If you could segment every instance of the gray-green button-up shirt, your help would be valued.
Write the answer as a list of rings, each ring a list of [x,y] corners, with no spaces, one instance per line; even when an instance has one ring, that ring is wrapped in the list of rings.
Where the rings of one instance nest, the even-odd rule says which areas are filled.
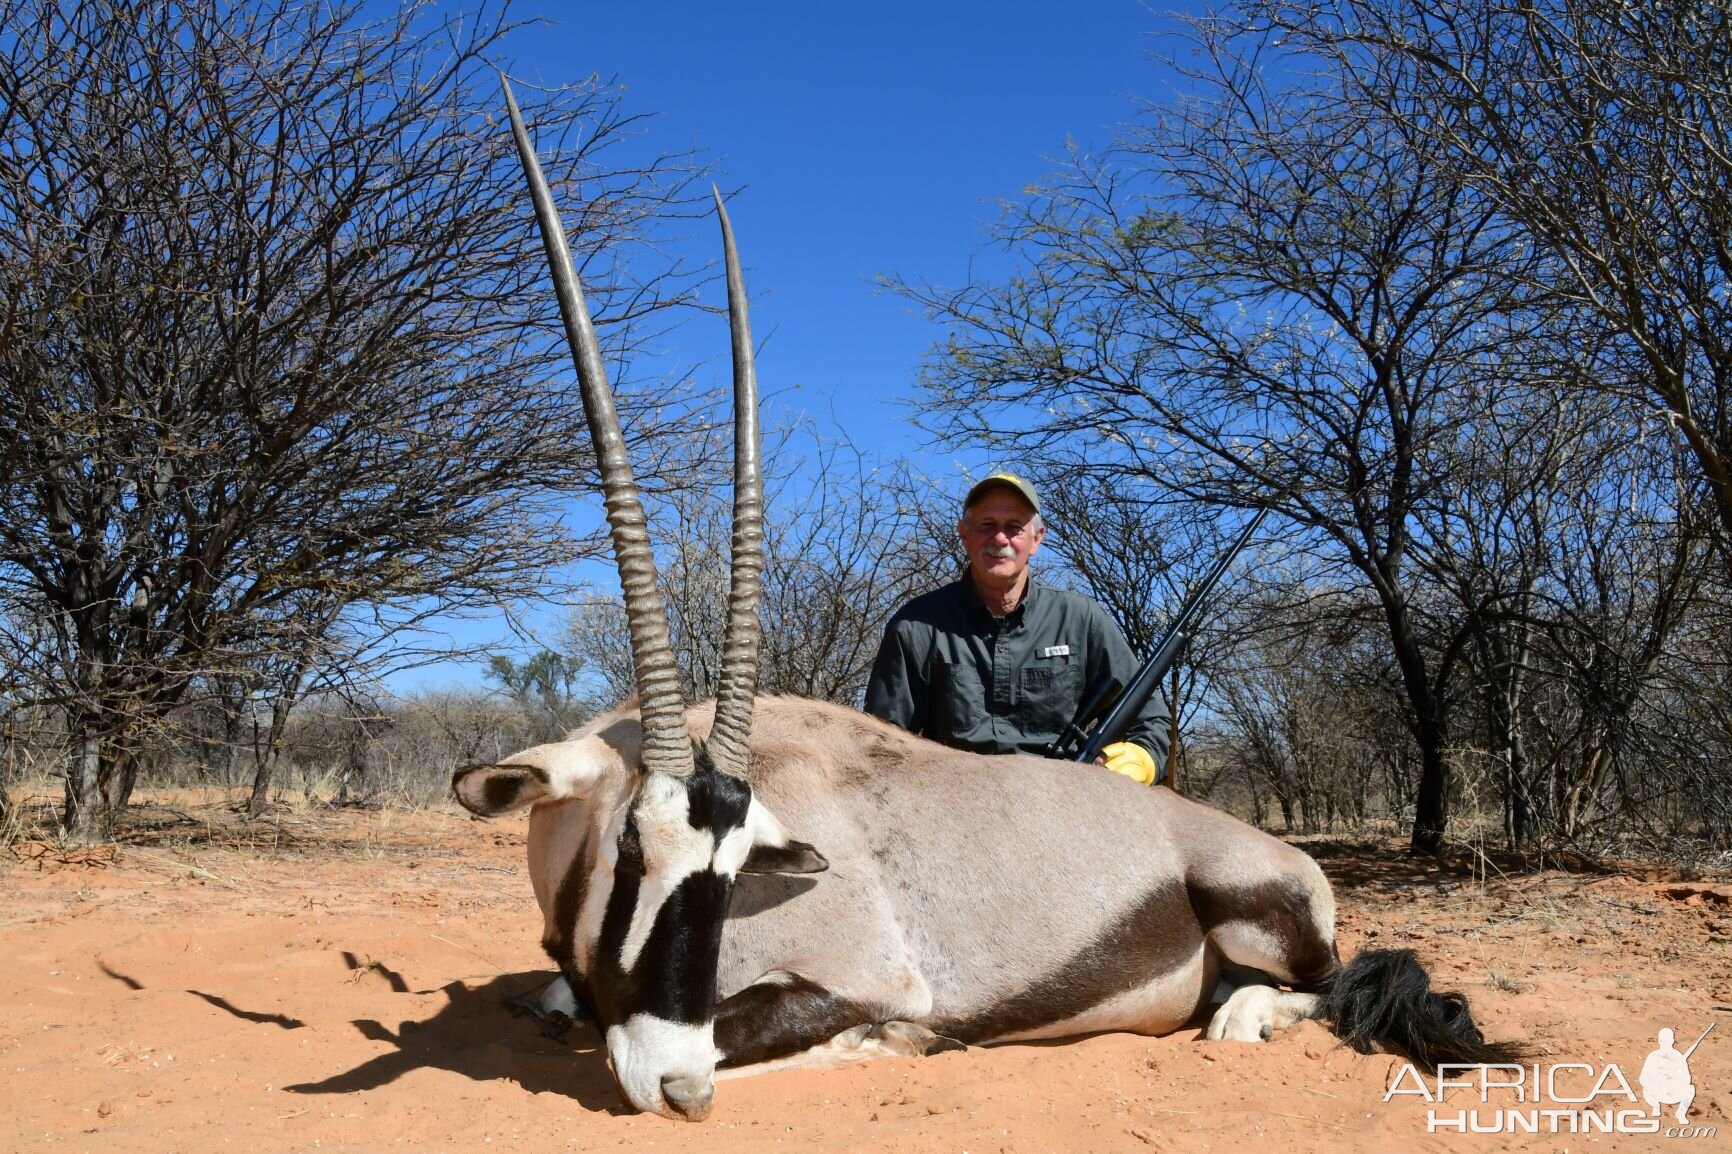
[[[909,601],[888,623],[866,691],[865,711],[910,731],[951,746],[977,752],[1042,754],[1073,716],[1087,687],[1105,670],[1127,686],[1140,666],[1115,624],[1098,604],[1084,596],[1030,582],[1022,604],[1003,619],[993,618],[967,577]],[[1158,768],[1165,765],[1168,742],[1168,710],[1164,697],[1157,691],[1125,737],[1150,751]]]

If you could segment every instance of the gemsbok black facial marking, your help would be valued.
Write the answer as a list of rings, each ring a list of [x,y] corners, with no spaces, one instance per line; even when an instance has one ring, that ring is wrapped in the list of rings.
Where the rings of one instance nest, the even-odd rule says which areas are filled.
[[[618,839],[612,886],[601,926],[591,983],[603,1023],[619,1022],[638,1012],[666,1021],[692,1025],[708,1022],[714,1007],[717,954],[734,878],[746,856],[745,830],[752,792],[746,783],[716,770],[699,748],[696,772],[684,779],[645,778]]]
[[[575,934],[581,905],[588,895],[591,870],[590,846],[583,846],[574,856],[558,886],[554,901],[554,914],[544,936],[543,947],[561,971],[579,1004],[592,1020],[599,1020],[578,955]]]

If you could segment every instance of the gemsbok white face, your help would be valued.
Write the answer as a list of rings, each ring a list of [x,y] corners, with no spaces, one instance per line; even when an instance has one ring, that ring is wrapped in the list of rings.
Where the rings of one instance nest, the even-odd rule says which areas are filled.
[[[544,945],[605,1034],[610,1061],[622,1097],[637,1109],[701,1121],[711,1105],[717,1054],[713,1040],[717,953],[735,879],[740,872],[810,873],[825,869],[826,862],[811,846],[789,841],[774,817],[754,800],[746,781],[718,770],[701,745],[694,747],[694,770],[690,775],[634,774],[600,734],[579,735],[572,740],[530,749],[503,764],[460,769],[454,783],[458,799],[472,811],[491,816],[535,804],[568,800],[586,810],[584,843],[535,879],[553,900]]]

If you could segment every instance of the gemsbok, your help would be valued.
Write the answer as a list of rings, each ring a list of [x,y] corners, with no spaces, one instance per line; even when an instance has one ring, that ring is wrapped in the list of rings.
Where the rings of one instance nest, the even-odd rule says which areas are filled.
[[[457,772],[453,788],[464,807],[487,816],[529,807],[528,865],[543,918],[542,943],[562,972],[542,997],[544,1008],[592,1017],[602,1031],[615,1081],[630,1107],[696,1121],[710,1113],[717,1070],[799,1055],[815,1062],[1117,1030],[1154,1034],[1182,1028],[1218,1000],[1206,1036],[1255,1042],[1303,1017],[1322,1017],[1356,1049],[1381,1045],[1422,1062],[1504,1061],[1514,1049],[1484,1042],[1460,994],[1437,994],[1410,951],[1365,951],[1343,966],[1335,950],[1333,893],[1321,870],[1306,854],[1220,811],[1095,767],[1029,757],[990,757],[951,750],[839,705],[755,693],[763,512],[756,388],[743,278],[719,192],[734,366],[736,443],[732,577],[717,700],[686,709],[637,494],[601,356],[557,213],[508,84],[505,96],[550,264],[601,470],[606,513],[624,590],[639,698],[561,741]]]

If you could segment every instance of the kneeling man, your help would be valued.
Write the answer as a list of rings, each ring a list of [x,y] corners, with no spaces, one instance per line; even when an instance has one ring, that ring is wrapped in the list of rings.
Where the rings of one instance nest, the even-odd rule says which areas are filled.
[[[1045,538],[1038,497],[1030,483],[1011,473],[995,473],[976,484],[966,495],[957,529],[968,557],[968,571],[957,581],[909,601],[890,620],[866,692],[865,711],[932,740],[974,752],[1042,754],[1072,718],[1088,686],[1107,670],[1128,686],[1139,664],[1114,622],[1098,604],[1084,596],[1040,584],[1030,574],[1029,563]],[[1158,780],[1167,752],[1168,709],[1163,695],[1155,693],[1123,740],[1104,749],[1106,766],[1146,784]]]

